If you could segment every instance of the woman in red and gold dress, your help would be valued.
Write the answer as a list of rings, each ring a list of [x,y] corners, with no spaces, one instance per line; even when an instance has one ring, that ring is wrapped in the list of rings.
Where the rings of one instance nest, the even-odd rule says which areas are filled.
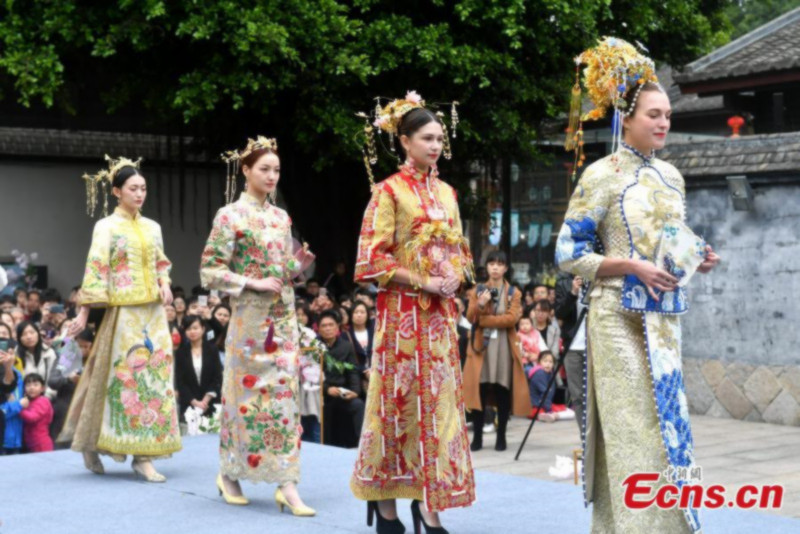
[[[455,189],[438,178],[436,163],[441,154],[450,155],[445,125],[438,116],[428,109],[416,93],[411,92],[404,99],[392,101],[378,116],[375,125],[399,139],[407,158],[398,172],[375,186],[363,220],[356,267],[356,282],[375,281],[379,287],[374,345],[365,419],[351,489],[357,498],[369,501],[369,525],[376,511],[378,533],[401,533],[406,530],[397,517],[396,498],[411,498],[416,531],[424,523],[427,532],[443,532],[437,513],[448,508],[468,506],[475,500],[475,488],[466,427],[456,324],[455,294],[464,282],[472,279],[472,258],[462,231]]]

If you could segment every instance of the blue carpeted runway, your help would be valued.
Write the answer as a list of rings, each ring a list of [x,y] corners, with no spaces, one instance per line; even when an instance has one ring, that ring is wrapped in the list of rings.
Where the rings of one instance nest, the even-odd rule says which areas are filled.
[[[217,470],[217,436],[203,436],[184,439],[184,450],[169,460],[157,462],[157,469],[169,478],[165,484],[150,484],[136,480],[128,464],[117,464],[104,457],[107,475],[94,475],[85,469],[79,454],[68,451],[0,457],[0,534],[71,533],[172,533],[176,534],[229,533],[239,534],[366,533],[366,506],[351,496],[348,483],[356,451],[303,443],[303,478],[300,489],[305,501],[319,512],[315,518],[294,518],[287,512],[280,514],[272,498],[274,486],[243,484],[245,492],[252,502],[248,507],[227,506],[218,495],[214,482]],[[480,533],[535,533],[584,534],[589,532],[591,512],[583,508],[579,486],[478,471],[477,476],[478,503],[470,508],[447,511],[443,516],[446,526],[453,534]],[[705,534],[764,533],[800,533],[800,521],[755,512],[725,510],[703,512]],[[400,515],[409,532],[413,532],[408,501],[400,501]]]

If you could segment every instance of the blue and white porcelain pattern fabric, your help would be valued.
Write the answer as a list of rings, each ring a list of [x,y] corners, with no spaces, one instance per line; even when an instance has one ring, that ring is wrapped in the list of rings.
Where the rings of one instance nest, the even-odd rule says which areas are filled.
[[[650,296],[645,285],[633,275],[597,278],[597,271],[604,258],[637,258],[654,262],[664,227],[671,222],[683,221],[685,214],[683,178],[673,166],[654,157],[646,157],[627,146],[620,151],[589,166],[585,171],[572,197],[557,243],[556,261],[560,268],[591,281],[586,378],[586,429],[584,437],[584,490],[587,503],[594,501],[593,532],[617,531],[632,532],[675,531],[675,515],[685,518],[680,522],[682,530],[699,531],[697,510],[650,510],[634,513],[622,504],[621,482],[629,475],[638,472],[674,473],[693,466],[693,445],[681,367],[680,325],[678,315],[688,310],[684,288],[660,296],[658,302]],[[675,483],[682,486],[686,481],[661,479],[660,484]]]

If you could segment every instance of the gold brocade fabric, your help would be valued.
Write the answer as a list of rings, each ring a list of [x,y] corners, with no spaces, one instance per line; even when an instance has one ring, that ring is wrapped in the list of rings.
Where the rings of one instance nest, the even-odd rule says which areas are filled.
[[[363,220],[356,269],[356,281],[378,281],[382,287],[378,295],[372,370],[358,455],[350,485],[355,497],[364,500],[407,498],[422,500],[431,512],[469,505],[475,500],[475,485],[465,421],[461,371],[456,326],[457,312],[453,301],[429,295],[390,281],[395,271],[402,267],[422,275],[435,275],[452,268],[458,275],[472,270],[471,256],[462,235],[457,202],[452,188],[434,176],[423,176],[406,168],[376,186]]]
[[[624,505],[622,481],[633,473],[663,473],[668,467],[652,390],[652,385],[641,314],[621,310],[619,289],[602,288],[601,295],[591,299],[587,325],[590,343],[591,372],[588,378],[592,407],[589,411],[597,418],[592,426],[596,428],[594,465],[586,465],[585,470],[593,469],[593,485],[594,503],[592,521],[592,532],[598,534],[614,533],[634,534],[667,533],[674,534],[691,532],[680,509],[664,510],[654,506],[643,510],[631,510]],[[662,317],[663,320],[679,321],[677,317]],[[663,485],[663,478],[655,488]]]
[[[586,419],[584,443],[584,489],[587,503],[594,502],[592,531],[601,533],[699,532],[700,526],[697,509],[663,510],[655,506],[635,511],[625,507],[622,482],[630,475],[637,473],[658,473],[662,475],[655,487],[663,485],[671,468],[694,467],[693,446],[680,361],[680,318],[675,314],[686,310],[667,306],[669,292],[656,302],[639,302],[645,286],[633,275],[597,278],[597,271],[605,258],[632,258],[654,262],[656,246],[667,222],[683,220],[685,214],[683,178],[673,166],[654,157],[645,157],[625,145],[619,152],[601,159],[586,169],[571,199],[556,247],[556,260],[560,268],[592,282],[587,326]]]

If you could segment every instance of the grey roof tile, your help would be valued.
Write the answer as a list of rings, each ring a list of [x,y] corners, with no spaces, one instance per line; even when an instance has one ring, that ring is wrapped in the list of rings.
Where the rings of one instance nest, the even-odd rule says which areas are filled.
[[[779,17],[688,65],[683,73],[675,73],[674,78],[680,85],[766,73],[800,68],[800,7]]]
[[[800,131],[791,133],[745,136],[736,139],[722,138],[717,140],[695,141],[683,143],[672,143],[659,153],[659,158],[674,164],[681,173],[688,177],[719,176],[734,174],[777,172],[789,172],[800,173]]]

